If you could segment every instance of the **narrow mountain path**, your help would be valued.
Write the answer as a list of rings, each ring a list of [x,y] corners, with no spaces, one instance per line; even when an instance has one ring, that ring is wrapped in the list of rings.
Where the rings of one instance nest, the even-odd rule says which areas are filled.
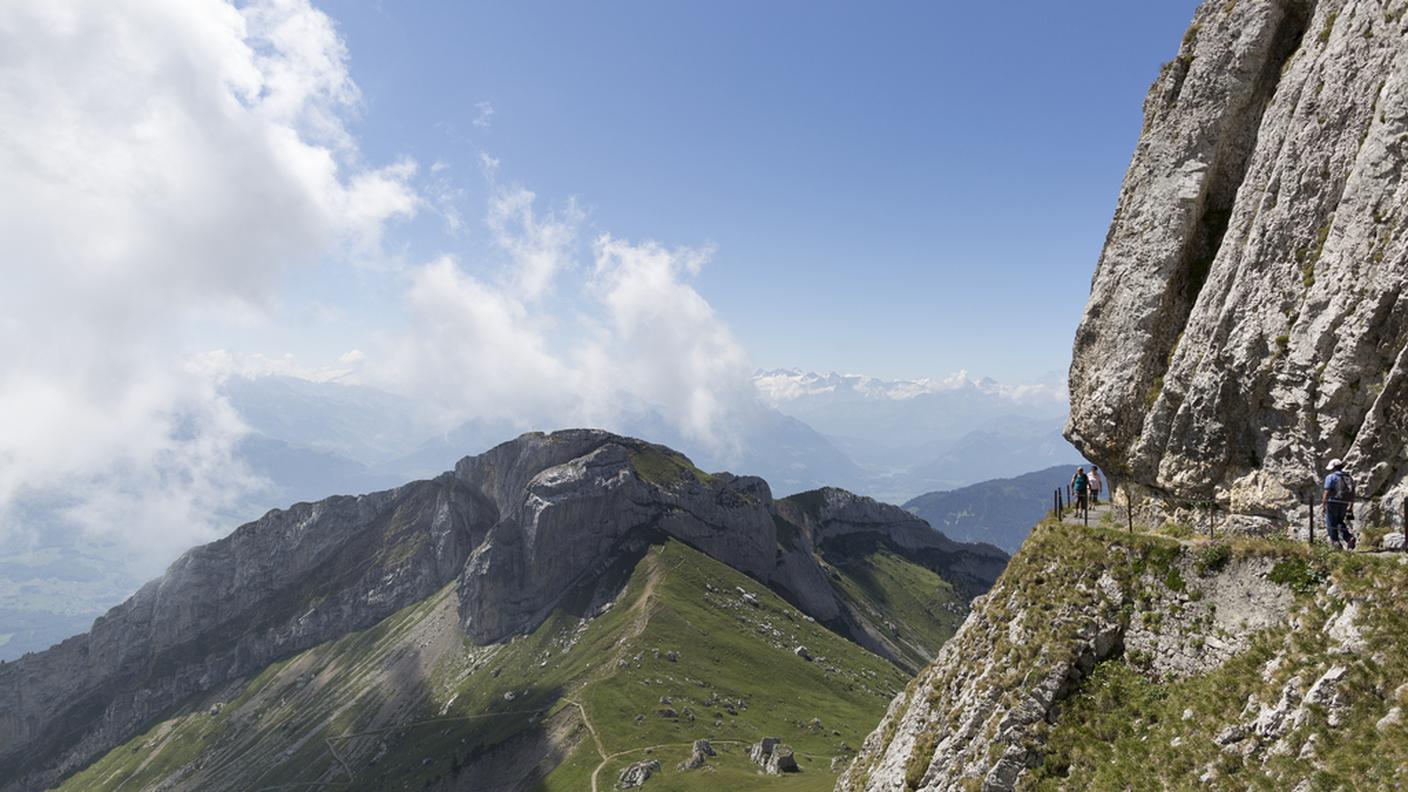
[[[1074,508],[1068,507],[1061,520],[1063,524],[1086,527],[1101,527],[1113,530],[1128,531],[1127,515],[1124,511],[1116,509],[1109,501],[1090,507],[1088,519]],[[1195,547],[1209,543],[1205,525],[1192,536],[1178,537],[1152,530],[1147,525],[1135,524],[1134,532],[1176,542],[1185,547]],[[1361,547],[1353,550],[1342,551],[1364,556],[1394,558],[1403,555],[1403,551]],[[1323,526],[1316,524],[1316,546],[1327,542]],[[1226,538],[1225,534],[1217,533],[1213,539]]]
[[[662,569],[654,552],[645,554],[643,562],[647,564],[646,579],[641,591],[631,606],[632,619],[626,636],[618,641],[617,650],[598,670],[594,677],[603,678],[610,673],[610,669],[623,660],[632,642],[643,634],[649,622],[651,602],[667,570]],[[630,754],[673,747],[692,746],[693,742],[640,746],[609,753],[591,719],[585,706],[575,699],[563,698],[566,703],[577,708],[587,729],[593,740],[597,752],[601,759],[591,775],[591,792],[599,792],[599,777],[603,769],[613,760]],[[577,692],[584,690],[596,679],[591,679],[578,687]],[[731,740],[718,742],[724,744],[743,743]],[[682,558],[675,566],[683,562]]]
[[[603,768],[613,760],[632,754],[651,751],[661,750],[669,748],[685,748],[693,746],[693,741],[668,743],[637,747],[616,752],[606,756],[593,772],[591,783],[591,792],[599,792],[598,783],[598,775]],[[731,745],[748,746],[749,742],[740,740],[710,740],[710,745]]]

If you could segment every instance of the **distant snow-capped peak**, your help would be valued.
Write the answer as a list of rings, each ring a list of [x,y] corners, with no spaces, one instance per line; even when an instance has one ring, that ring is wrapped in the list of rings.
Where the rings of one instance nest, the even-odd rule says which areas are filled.
[[[866,400],[903,401],[930,394],[968,390],[978,394],[1010,400],[1019,403],[1065,402],[1067,398],[1066,380],[1057,376],[1046,382],[1014,385],[1005,385],[989,377],[974,378],[964,369],[940,379],[928,378],[886,380],[859,374],[850,374],[805,372],[800,369],[776,369],[755,372],[753,382],[764,400],[775,406],[799,398],[824,396],[828,394],[856,396]]]

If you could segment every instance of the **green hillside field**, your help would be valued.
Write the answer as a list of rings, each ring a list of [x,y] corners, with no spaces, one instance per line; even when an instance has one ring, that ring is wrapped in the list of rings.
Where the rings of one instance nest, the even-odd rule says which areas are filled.
[[[909,677],[902,670],[811,620],[757,582],[674,540],[661,540],[582,586],[531,634],[484,648],[467,643],[459,627],[453,585],[363,632],[327,643],[275,664],[256,676],[201,697],[66,780],[62,790],[303,789],[389,790],[522,788],[557,792],[613,788],[622,769],[634,761],[658,759],[662,768],[648,783],[648,790],[740,789],[830,790],[840,770]],[[934,573],[884,552],[835,572],[860,608],[904,622],[899,638],[917,654],[932,655],[957,625],[952,593]],[[800,773],[768,777],[747,759],[747,745],[765,736],[779,737],[795,751]],[[703,769],[678,769],[698,738],[710,739],[718,754]]]

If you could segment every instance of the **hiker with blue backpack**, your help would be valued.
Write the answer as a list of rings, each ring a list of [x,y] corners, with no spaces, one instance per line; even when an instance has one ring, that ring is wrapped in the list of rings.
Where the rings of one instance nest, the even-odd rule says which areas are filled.
[[[1071,482],[1070,487],[1074,495],[1074,506],[1078,513],[1088,512],[1088,493],[1090,481],[1083,466],[1077,468]]]
[[[1356,541],[1348,526],[1348,521],[1353,519],[1353,504],[1355,496],[1355,486],[1352,477],[1344,469],[1344,461],[1337,458],[1330,461],[1330,471],[1324,483],[1322,502],[1327,529],[1331,544],[1338,549],[1346,548],[1353,550],[1356,545]]]

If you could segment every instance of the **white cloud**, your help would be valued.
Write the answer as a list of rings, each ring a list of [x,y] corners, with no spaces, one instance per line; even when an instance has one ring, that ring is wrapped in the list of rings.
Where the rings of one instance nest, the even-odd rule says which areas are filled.
[[[194,321],[227,313],[265,310],[289,268],[334,254],[351,257],[375,251],[387,220],[413,215],[421,203],[410,184],[416,165],[408,160],[374,168],[363,164],[343,120],[359,101],[343,45],[330,20],[303,0],[260,0],[237,7],[218,0],[13,0],[0,7],[0,179],[0,236],[3,240],[0,353],[0,524],[14,530],[17,521],[3,518],[19,499],[62,491],[66,516],[94,530],[119,532],[143,543],[176,547],[212,535],[218,513],[253,483],[231,456],[243,427],[211,386],[209,372],[181,367],[180,337]]]
[[[635,394],[647,404],[662,406],[684,432],[697,439],[722,439],[729,415],[752,400],[747,357],[741,345],[700,294],[688,283],[712,254],[711,250],[682,249],[668,250],[655,243],[633,244],[604,235],[595,240],[595,289],[611,320],[613,352],[618,356],[611,375],[619,381],[630,382]]]
[[[540,219],[534,213],[535,194],[523,188],[497,188],[489,204],[487,223],[496,244],[512,257],[513,287],[519,297],[528,301],[537,300],[548,289],[558,272],[571,264],[571,249],[584,216],[571,201],[563,212]]]
[[[520,420],[557,413],[565,394],[573,388],[572,372],[548,350],[537,316],[511,294],[462,273],[454,260],[447,255],[414,270],[405,299],[411,327],[381,358],[379,376],[432,405],[447,426],[470,419]]]
[[[544,428],[578,424],[614,428],[646,410],[656,411],[686,436],[722,453],[735,444],[736,413],[757,404],[745,351],[690,282],[710,256],[711,250],[667,249],[651,241],[637,244],[601,235],[592,246],[593,267],[583,268],[573,264],[580,214],[573,208],[542,220],[534,212],[534,194],[518,189],[496,191],[486,221],[498,246],[508,254],[508,268],[476,267],[499,277],[474,277],[453,257],[443,256],[414,270],[406,296],[408,329],[369,359],[368,380],[432,403],[444,426],[475,419]],[[572,296],[571,310],[544,297],[555,292]]]
[[[475,104],[476,112],[476,116],[472,123],[478,128],[490,128],[495,110],[491,102],[487,101],[480,101]]]

